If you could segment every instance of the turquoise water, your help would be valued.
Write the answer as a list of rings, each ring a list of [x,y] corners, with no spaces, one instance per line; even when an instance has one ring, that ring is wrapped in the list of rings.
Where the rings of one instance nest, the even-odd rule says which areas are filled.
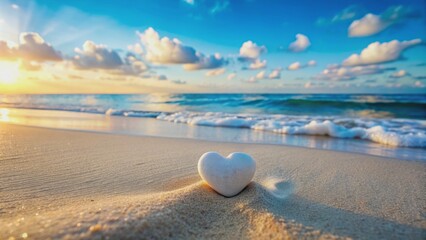
[[[104,94],[100,95],[0,95],[0,106],[36,109],[47,109],[77,111],[99,113],[104,113],[109,109],[114,109],[118,111],[149,112],[172,112],[181,111],[239,113],[297,115],[320,116],[337,116],[359,118],[387,118],[426,119],[426,95],[384,95],[332,94],[145,94],[129,95]]]
[[[262,132],[267,135],[269,139],[256,138],[256,142],[270,143],[271,136],[275,139],[273,143],[285,144],[289,143],[289,136],[303,136],[304,141],[309,140],[319,141],[319,135],[323,144],[325,139],[339,140],[339,144],[349,144],[348,150],[354,141],[369,144],[374,144],[375,148],[416,149],[423,151],[426,147],[426,95],[358,95],[336,94],[183,94],[157,94],[111,95],[0,95],[0,108],[17,109],[45,110],[56,112],[60,116],[64,112],[83,113],[87,116],[96,115],[125,118],[142,123],[144,118],[159,122],[169,122],[168,128],[177,128],[182,125],[210,127],[203,130],[215,128],[223,132],[229,132],[232,127],[234,133],[242,132],[257,135]],[[124,133],[145,134],[137,128],[138,124],[132,124],[136,129],[127,128]],[[214,140],[230,140],[223,133],[223,137],[216,135]],[[305,145],[299,141],[290,145]],[[185,137],[191,134],[182,134],[177,137]],[[31,116],[26,116],[26,121],[31,121]],[[235,136],[235,141],[244,141]],[[72,120],[68,119],[68,125],[72,125]],[[158,125],[150,123],[154,128]],[[91,127],[84,127],[86,131]]]

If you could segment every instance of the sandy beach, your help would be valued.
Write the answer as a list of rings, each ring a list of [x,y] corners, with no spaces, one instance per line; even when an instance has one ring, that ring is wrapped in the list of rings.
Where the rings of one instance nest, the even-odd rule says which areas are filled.
[[[307,239],[426,240],[426,0],[362,1],[280,1],[230,0],[82,1],[0,0],[0,240],[97,239],[101,240],[150,239],[227,239],[232,240]]]
[[[352,238],[357,239],[424,239],[426,235],[426,166],[424,162],[399,160],[358,154],[273,145],[225,143],[183,139],[118,135],[27,127],[0,123],[0,239],[58,239],[128,239],[132,238],[151,239],[181,238],[188,239],[291,239],[295,238],[314,239]],[[197,161],[205,151],[216,151],[224,155],[238,151],[246,152],[257,160],[257,170],[253,182],[240,194],[232,198],[226,198],[217,194],[202,182],[197,172]]]

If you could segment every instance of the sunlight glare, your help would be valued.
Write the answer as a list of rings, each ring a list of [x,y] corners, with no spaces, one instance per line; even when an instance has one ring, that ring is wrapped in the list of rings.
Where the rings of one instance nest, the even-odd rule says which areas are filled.
[[[5,122],[9,121],[9,109],[3,108],[1,109],[0,110],[0,121],[5,121]]]
[[[19,75],[19,66],[18,62],[0,62],[0,84],[11,84],[16,83],[17,79]]]

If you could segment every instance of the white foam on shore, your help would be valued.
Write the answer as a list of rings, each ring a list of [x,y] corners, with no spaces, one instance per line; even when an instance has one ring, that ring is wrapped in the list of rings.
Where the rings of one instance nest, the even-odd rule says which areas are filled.
[[[282,134],[293,135],[314,135],[327,136],[337,138],[353,138],[362,139],[386,145],[404,147],[426,147],[426,121],[402,119],[370,119],[331,117],[295,116],[278,115],[232,114],[216,112],[209,112],[205,113],[195,112],[178,112],[174,113],[163,113],[158,115],[156,119],[178,123],[183,123],[191,125],[196,125],[220,127],[227,127],[248,128],[261,131],[268,131]]]

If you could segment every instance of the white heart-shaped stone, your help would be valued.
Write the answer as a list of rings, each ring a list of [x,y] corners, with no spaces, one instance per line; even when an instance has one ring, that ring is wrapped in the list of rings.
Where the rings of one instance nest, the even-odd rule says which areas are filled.
[[[254,175],[256,168],[256,162],[250,155],[243,153],[236,152],[229,155],[225,158],[218,153],[214,152],[206,152],[200,158],[198,164],[198,171],[202,179],[213,189],[220,194],[227,197],[231,197],[236,195],[244,189],[251,181]]]

